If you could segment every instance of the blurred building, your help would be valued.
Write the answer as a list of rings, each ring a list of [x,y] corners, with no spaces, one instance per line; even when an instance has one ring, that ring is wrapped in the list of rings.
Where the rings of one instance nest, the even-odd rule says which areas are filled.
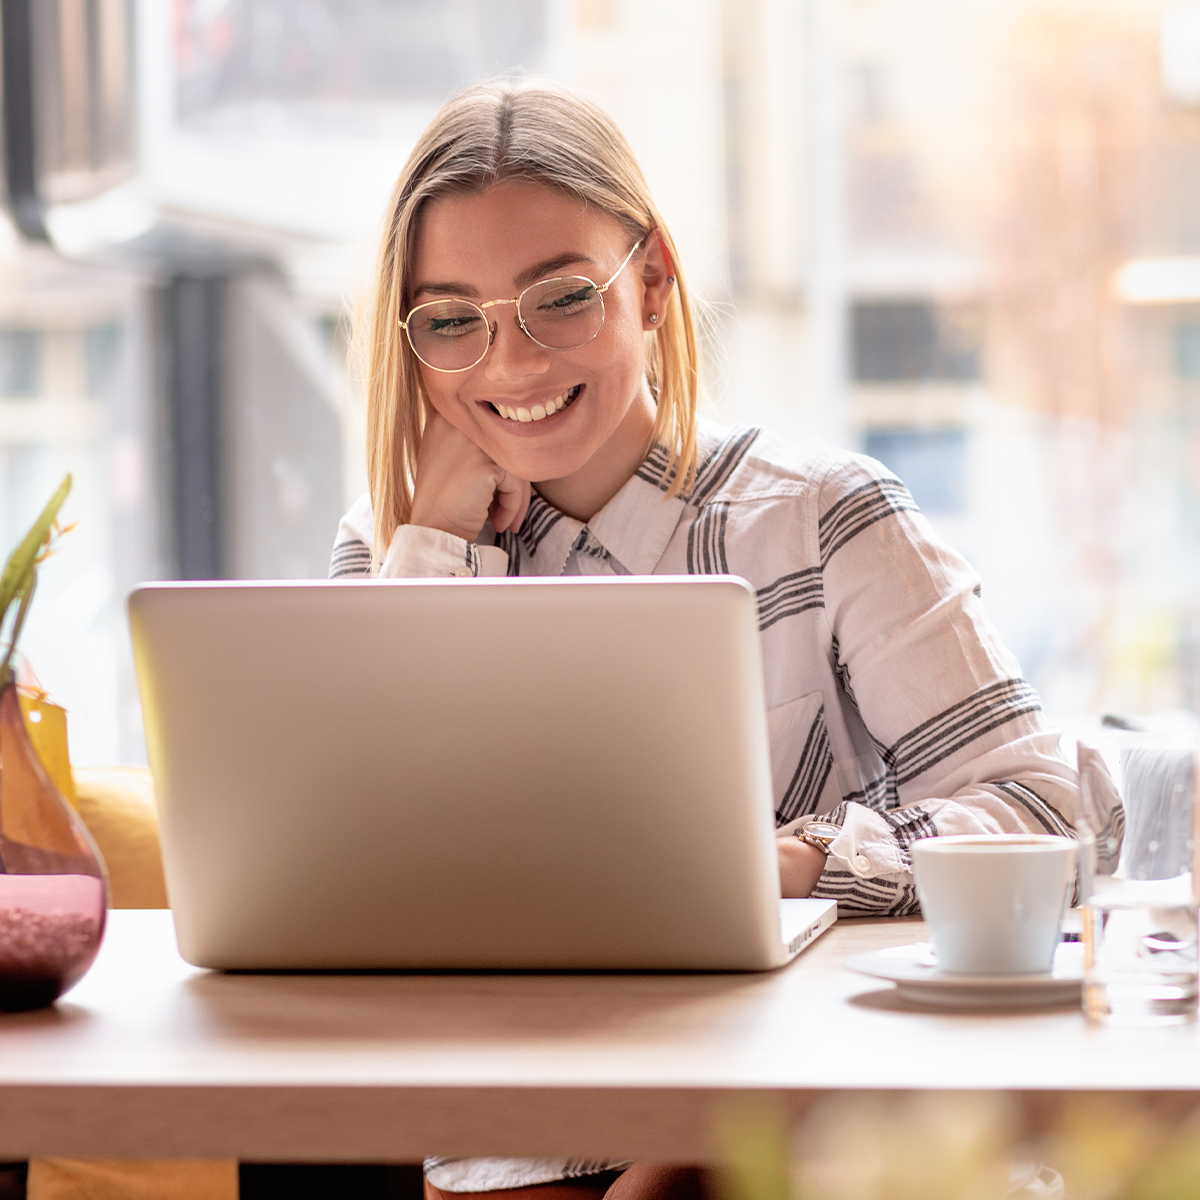
[[[829,434],[878,457],[905,479],[937,528],[980,568],[989,609],[1050,708],[1063,713],[1198,708],[1197,602],[1200,565],[1195,344],[1200,298],[1200,17],[1195,4],[1115,0],[1087,5],[1017,0],[955,5],[933,0],[841,0],[837,5],[759,0],[726,4],[726,96],[732,276],[736,311],[724,410],[741,419],[764,419],[793,435]],[[833,390],[815,357],[841,353],[844,389],[829,412]],[[1152,272],[1175,263],[1177,287],[1155,290]],[[1130,266],[1146,284],[1137,296],[1118,283]],[[844,306],[841,330],[820,310],[823,301]]]
[[[77,477],[67,516],[81,522],[47,570],[24,645],[32,667],[70,712],[77,761],[137,760],[144,752],[122,605],[128,588],[148,577],[323,577],[338,515],[365,487],[362,403],[346,353],[352,301],[367,271],[386,195],[416,135],[448,93],[472,80],[519,68],[558,77],[598,97],[632,140],[704,305],[707,410],[721,419],[765,424],[790,437],[821,436],[873,454],[904,477],[937,528],[980,568],[991,613],[1053,710],[1200,708],[1200,431],[1200,290],[1187,273],[1200,257],[1200,71],[1195,0],[976,0],[504,0],[93,0],[46,0],[31,29],[39,207],[19,208],[0,235],[0,538],[11,545],[66,468]]]

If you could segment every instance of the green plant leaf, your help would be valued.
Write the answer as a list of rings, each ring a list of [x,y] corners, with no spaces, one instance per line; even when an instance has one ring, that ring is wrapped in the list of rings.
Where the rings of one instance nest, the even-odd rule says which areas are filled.
[[[68,473],[54,494],[28,532],[9,557],[0,578],[0,626],[4,622],[13,599],[30,591],[35,570],[37,556],[43,545],[49,540],[56,517],[71,488],[72,478]],[[15,635],[11,640],[15,646]]]
[[[18,593],[18,608],[10,634],[8,647],[0,666],[0,689],[8,685],[11,673],[11,661],[36,589],[36,571],[31,574],[28,588]]]

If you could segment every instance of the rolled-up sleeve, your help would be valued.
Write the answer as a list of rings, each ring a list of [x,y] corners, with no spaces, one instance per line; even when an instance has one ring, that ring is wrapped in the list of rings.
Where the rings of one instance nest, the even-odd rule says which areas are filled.
[[[378,569],[378,578],[496,577],[509,574],[509,558],[506,551],[494,545],[478,544],[439,530],[403,524],[396,531]],[[329,569],[331,578],[368,577],[372,575],[374,523],[369,496],[363,495],[341,519]]]
[[[508,555],[496,546],[479,545],[443,531],[419,526],[406,525],[398,527],[378,572],[381,578],[505,576],[508,569]]]
[[[883,764],[874,803],[845,801],[829,815],[842,826],[816,894],[836,898],[845,912],[900,913],[918,910],[908,848],[921,837],[954,834],[1021,832],[1072,834],[1078,810],[1077,776],[1059,752],[1059,735],[1045,723],[1038,698],[987,617],[974,569],[938,538],[901,483],[869,459],[840,461],[821,483],[819,529],[826,617],[836,652],[838,678],[869,733]]]

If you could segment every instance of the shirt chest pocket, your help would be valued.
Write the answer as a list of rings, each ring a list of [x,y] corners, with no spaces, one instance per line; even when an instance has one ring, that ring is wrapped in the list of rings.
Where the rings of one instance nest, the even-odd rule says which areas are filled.
[[[774,799],[777,826],[782,826],[817,812],[830,811],[841,799],[836,779],[830,742],[825,722],[823,694],[818,690],[767,711]]]

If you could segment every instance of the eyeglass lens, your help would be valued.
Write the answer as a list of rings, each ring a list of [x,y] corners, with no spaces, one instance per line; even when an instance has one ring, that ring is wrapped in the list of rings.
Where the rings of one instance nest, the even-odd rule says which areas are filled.
[[[543,281],[527,289],[520,299],[519,314],[525,329],[536,342],[547,348],[561,350],[576,349],[592,341],[603,327],[604,309],[602,296],[596,284],[582,276]],[[470,302],[454,299],[420,305],[410,313],[407,323],[409,338],[418,357],[428,365],[440,370],[462,370],[479,362],[487,351],[490,334],[490,320],[485,312]]]

